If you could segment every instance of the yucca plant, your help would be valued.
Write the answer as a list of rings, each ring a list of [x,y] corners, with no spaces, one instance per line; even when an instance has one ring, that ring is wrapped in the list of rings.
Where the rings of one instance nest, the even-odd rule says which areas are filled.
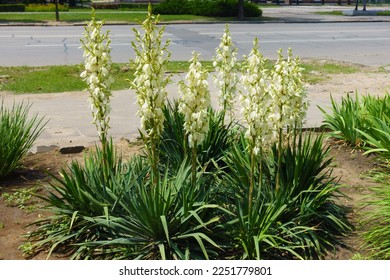
[[[297,226],[290,222],[282,222],[282,218],[285,213],[287,205],[285,202],[277,198],[275,190],[275,185],[271,185],[266,181],[267,177],[263,175],[267,172],[266,167],[266,163],[261,156],[256,157],[256,161],[262,168],[256,168],[251,180],[248,175],[251,171],[251,167],[252,161],[251,154],[246,148],[247,144],[244,135],[241,135],[240,141],[236,142],[231,150],[227,155],[227,162],[228,168],[225,169],[225,173],[220,182],[226,198],[228,210],[235,214],[235,219],[229,222],[227,229],[232,237],[231,252],[232,258],[241,259],[257,259],[304,258],[304,256],[298,254],[296,250],[305,246],[296,237],[297,242],[292,239],[298,232],[311,230],[303,226]],[[253,185],[252,196],[253,200],[250,206],[248,199],[247,199],[251,184]]]
[[[250,208],[246,198],[250,183],[248,176],[251,168],[251,161],[249,152],[244,148],[246,144],[242,143],[237,144],[228,155],[228,168],[223,179],[226,183],[227,193],[234,197],[235,203],[229,210],[236,213],[239,222],[236,226],[241,225],[236,230],[240,233],[241,247],[245,253],[241,256],[251,258],[293,258],[314,259],[321,258],[326,251],[337,245],[342,245],[339,237],[351,230],[351,226],[346,217],[346,209],[335,202],[336,196],[341,195],[338,191],[337,182],[328,169],[331,161],[327,156],[329,148],[323,148],[323,135],[315,136],[309,134],[306,138],[300,131],[289,144],[282,146],[282,150],[278,151],[278,145],[274,144],[271,155],[263,153],[257,159],[258,168],[256,168],[253,198],[253,204]],[[276,188],[276,176],[281,176],[279,189]],[[279,161],[281,165],[279,175],[277,165]]]
[[[12,108],[7,108],[2,98],[0,106],[0,178],[8,175],[19,166],[22,159],[29,151],[36,140],[42,132],[47,122],[45,122],[43,117],[40,117],[36,114],[30,117],[29,112],[31,104],[22,103],[18,104],[13,103]]]
[[[103,238],[110,234],[104,228],[93,221],[95,217],[112,214],[121,211],[120,206],[112,194],[121,197],[127,190],[122,186],[131,185],[134,180],[142,180],[150,170],[142,158],[135,158],[127,164],[123,163],[117,153],[111,140],[106,147],[104,155],[102,149],[97,146],[95,151],[85,155],[83,164],[74,161],[66,168],[61,171],[61,176],[52,175],[53,180],[50,184],[49,195],[40,197],[47,203],[47,209],[52,212],[53,216],[38,221],[34,224],[38,225],[37,229],[30,234],[29,238],[35,242],[34,246],[37,251],[50,247],[50,253],[54,250],[64,251],[68,253],[74,253],[73,258],[85,257],[87,254],[82,246],[76,246],[80,242],[96,240]],[[108,161],[102,161],[104,156]]]
[[[194,188],[190,179],[191,169],[185,162],[174,176],[170,176],[167,170],[156,186],[152,180],[143,180],[126,189],[132,190],[127,192],[120,198],[113,193],[111,194],[119,203],[122,210],[114,215],[97,217],[93,220],[102,226],[113,231],[113,235],[105,240],[99,240],[81,245],[111,253],[115,253],[117,258],[136,259],[217,259],[222,251],[218,241],[224,234],[220,225],[222,213],[229,213],[218,205],[210,203],[211,199],[209,195],[212,187],[198,174],[197,181]]]
[[[272,156],[268,164],[269,175],[268,182],[276,181],[278,160],[280,155],[281,159],[280,164],[280,189],[277,195],[286,203],[289,210],[283,217],[283,222],[292,221],[297,224],[304,225],[313,229],[310,242],[305,250],[305,254],[311,258],[320,258],[325,251],[330,248],[334,249],[336,245],[343,245],[339,237],[343,236],[352,229],[351,225],[346,217],[347,209],[335,202],[338,197],[342,196],[336,179],[332,174],[330,167],[332,160],[329,156],[330,147],[324,145],[323,141],[324,137],[323,134],[316,135],[311,132],[303,133],[295,130],[293,140],[284,146],[280,152],[274,144]]]

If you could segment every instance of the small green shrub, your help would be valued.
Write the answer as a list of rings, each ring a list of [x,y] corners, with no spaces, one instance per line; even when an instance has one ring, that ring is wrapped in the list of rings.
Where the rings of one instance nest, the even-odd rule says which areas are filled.
[[[37,138],[41,134],[46,123],[41,118],[36,115],[29,119],[29,110],[31,105],[22,103],[20,104],[14,104],[10,109],[5,107],[3,99],[0,106],[0,178],[6,176],[19,166],[21,160],[28,152]]]
[[[262,11],[256,4],[249,2],[245,2],[244,5],[244,15],[247,17],[261,17],[262,15]]]
[[[24,12],[25,10],[25,5],[23,4],[0,4],[0,12]]]
[[[30,4],[26,6],[26,12],[55,12],[56,8],[54,4]],[[61,12],[69,11],[69,6],[65,5],[58,5],[58,10]]]
[[[148,3],[120,3],[119,8],[121,10],[147,10],[148,8]]]
[[[92,2],[91,5],[92,8],[95,9],[119,9],[120,5],[119,3],[103,2]]]
[[[287,206],[288,210],[282,218],[283,222],[293,221],[297,225],[305,226],[315,230],[313,231],[303,232],[299,239],[308,241],[302,253],[309,259],[321,258],[328,249],[335,250],[337,245],[344,245],[339,238],[350,231],[352,227],[347,218],[347,209],[335,202],[337,198],[342,196],[337,183],[337,178],[333,176],[330,168],[332,160],[329,156],[330,147],[324,145],[324,135],[311,133],[296,132],[294,140],[283,147],[281,152],[282,159],[279,166],[281,186],[277,194]],[[274,144],[273,149],[273,158],[268,164],[270,172],[269,182],[276,181],[277,172],[276,167],[278,163],[279,152]]]
[[[157,14],[173,14],[171,15],[180,14],[192,14],[189,3],[187,0],[164,0],[154,7],[154,12]]]
[[[155,13],[162,14],[191,14],[200,16],[221,17],[234,17],[238,15],[238,0],[218,0],[214,1],[210,0],[165,0],[156,5],[155,9]],[[244,13],[246,17],[258,17],[262,15],[262,12],[256,4],[245,2],[244,7]]]

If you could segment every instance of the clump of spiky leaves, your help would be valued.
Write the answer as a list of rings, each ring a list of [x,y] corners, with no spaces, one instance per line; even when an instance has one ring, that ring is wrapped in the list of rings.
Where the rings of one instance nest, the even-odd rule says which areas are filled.
[[[273,146],[272,153],[268,166],[269,174],[267,171],[268,181],[276,183],[278,177],[280,186],[276,194],[286,203],[288,211],[283,217],[283,222],[292,221],[297,225],[306,226],[312,230],[303,234],[300,238],[306,242],[305,247],[301,252],[308,258],[317,258],[322,256],[329,249],[335,249],[337,245],[343,245],[339,238],[351,230],[352,227],[346,216],[348,209],[336,203],[336,199],[342,196],[339,187],[337,179],[332,175],[331,166],[332,160],[329,156],[330,147],[325,146],[323,142],[324,136],[323,134],[316,135],[310,132],[305,133],[300,131],[294,131],[293,136],[293,141],[289,141],[281,150],[277,149],[276,144]]]
[[[372,117],[368,120],[371,126],[368,132],[359,131],[365,139],[364,141],[367,145],[363,149],[367,150],[364,154],[375,153],[385,161],[390,162],[390,117],[384,115],[382,119]]]
[[[361,134],[356,130],[363,127],[361,118],[363,109],[360,100],[359,96],[356,94],[354,99],[348,94],[345,98],[343,97],[340,104],[336,102],[332,96],[330,97],[332,105],[332,111],[328,113],[322,108],[318,108],[323,112],[324,116],[323,127],[331,130],[332,137],[343,140],[350,144],[354,146],[362,146],[361,138]]]
[[[67,168],[62,169],[59,176],[52,175],[53,182],[50,183],[49,195],[40,197],[47,202],[48,208],[54,215],[37,222],[38,228],[30,235],[30,239],[36,241],[34,246],[37,251],[50,248],[49,257],[52,250],[68,253],[73,253],[73,258],[87,257],[89,253],[86,247],[76,245],[81,241],[90,240],[98,240],[109,235],[109,230],[95,223],[93,219],[99,216],[107,216],[121,210],[117,201],[113,198],[112,194],[120,195],[127,190],[123,188],[124,182],[135,180],[140,177],[146,176],[148,170],[142,162],[136,160],[132,161],[128,165],[123,164],[114,147],[111,140],[105,147],[105,152],[98,145],[93,152],[84,155],[84,160],[83,164],[73,160]]]
[[[29,111],[32,105],[23,103],[17,104],[13,103],[12,108],[7,108],[2,98],[0,106],[0,177],[7,176],[19,166],[22,159],[28,152],[31,148],[33,144],[42,132],[46,123],[42,117],[40,117],[36,114],[31,117],[29,115]]]
[[[102,216],[95,219],[97,223],[111,229],[113,233],[110,239],[91,242],[86,242],[84,246],[90,246],[99,249],[103,249],[111,253],[120,252],[119,257],[129,259],[216,259],[221,256],[222,249],[219,242],[225,234],[221,225],[221,216],[230,214],[217,204],[211,203],[210,190],[214,187],[206,181],[202,174],[198,173],[196,183],[192,183],[190,167],[184,162],[172,178],[167,170],[162,180],[157,181],[157,185],[150,180],[139,180],[131,186],[125,186],[126,191],[121,198],[114,196],[119,201],[118,206],[122,209],[120,213],[108,217]]]
[[[326,251],[340,244],[339,237],[351,230],[351,226],[346,217],[347,210],[334,202],[338,192],[337,182],[328,169],[331,162],[327,155],[328,149],[323,150],[323,135],[315,136],[310,134],[306,137],[300,132],[296,132],[295,140],[284,146],[279,150],[276,142],[272,149],[273,153],[269,156],[264,154],[255,157],[256,165],[262,167],[256,169],[253,177],[252,206],[247,199],[251,183],[248,175],[251,169],[251,155],[245,148],[247,144],[244,138],[228,155],[228,170],[224,182],[228,194],[233,197],[236,206],[229,210],[236,214],[238,223],[231,223],[231,230],[236,234],[236,245],[241,253],[241,258],[259,259],[264,258],[292,258],[315,259],[323,256]],[[278,175],[280,178],[278,190],[276,185]],[[277,168],[278,161],[282,165]]]
[[[85,167],[73,162],[68,171],[63,173],[63,177],[52,184],[53,190],[48,197],[44,197],[54,212],[54,217],[36,222],[39,228],[29,237],[35,241],[34,250],[50,249],[49,255],[53,250],[69,254],[75,259],[200,259],[218,258],[221,251],[219,241],[225,235],[221,226],[221,216],[230,214],[214,202],[210,194],[213,187],[200,172],[197,177],[195,186],[190,179],[190,169],[185,162],[171,177],[167,170],[162,180],[155,182],[149,178],[150,164],[142,157],[135,157],[127,165],[118,160],[113,161],[109,173],[109,180],[104,180],[105,165],[95,166],[101,159],[102,153],[98,151],[84,158]]]
[[[388,94],[382,97],[377,97],[368,95],[361,97],[356,92],[355,99],[348,95],[341,100],[341,104],[336,103],[331,96],[332,104],[332,112],[328,113],[322,108],[320,108],[324,114],[325,118],[323,126],[331,130],[331,135],[336,138],[343,140],[355,147],[361,147],[367,150],[367,153],[376,153],[385,159],[389,157],[390,145],[389,137],[390,133],[390,95]]]
[[[365,119],[366,124],[364,125],[363,129],[357,129],[359,133],[361,133],[363,140],[366,144],[363,148],[367,150],[365,154],[374,153],[376,154],[385,161],[390,162],[390,94],[386,94],[385,96],[381,98],[369,96],[364,97],[364,107],[366,108],[368,116]]]

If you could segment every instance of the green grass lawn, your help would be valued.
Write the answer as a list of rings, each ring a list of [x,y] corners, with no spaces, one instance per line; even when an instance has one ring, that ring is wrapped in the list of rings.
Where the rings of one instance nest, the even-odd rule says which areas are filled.
[[[4,91],[11,92],[15,94],[34,93],[50,93],[74,91],[80,91],[86,89],[86,84],[81,79],[79,75],[83,70],[83,65],[70,65],[68,66],[14,67],[0,67],[0,91]],[[332,74],[337,74],[342,73],[349,74],[364,70],[360,66],[354,65],[346,65],[335,62],[319,62],[314,60],[302,63],[304,77],[307,82],[313,84],[326,80]],[[127,64],[114,64],[112,73],[115,81],[112,87],[113,90],[116,90],[129,88],[129,80],[133,79],[134,70],[130,68]],[[187,72],[189,66],[189,62],[183,61],[171,61],[168,66],[169,73]],[[202,62],[208,71],[213,71],[211,60]],[[271,61],[268,66],[273,67]],[[62,82],[66,79],[66,83]]]
[[[83,70],[83,65],[66,65],[61,66],[49,66],[29,67],[25,66],[19,67],[0,67],[0,91],[4,91],[11,92],[15,94],[34,93],[50,93],[74,91],[80,91],[86,89],[86,83],[80,78],[80,74]],[[130,85],[128,80],[133,79],[134,70],[129,67],[128,64],[124,64],[114,63],[112,74],[115,81],[111,89],[116,90],[129,88]],[[176,61],[174,62],[170,62],[167,69],[170,73],[174,73],[187,71],[190,62],[182,61]],[[204,66],[208,69],[211,69],[212,63],[210,62],[204,62]]]
[[[107,22],[115,22],[136,23],[137,21],[145,19],[146,11],[124,11],[96,10],[96,20],[104,20]],[[39,23],[49,21],[55,21],[55,13],[53,12],[24,13],[20,12],[21,13],[0,13],[0,22],[16,22]],[[67,22],[84,22],[90,20],[92,14],[87,10],[84,9],[80,10],[72,10],[68,12],[60,12],[60,21]],[[190,15],[163,15],[159,18],[163,21],[181,21],[185,20],[190,21],[215,21],[219,19],[206,17]]]
[[[123,10],[99,9],[95,11],[97,20],[104,20],[108,23],[113,22],[136,23],[145,19],[146,10]],[[55,21],[55,12],[16,12],[12,13],[0,13],[0,22],[15,22],[38,23],[50,21]],[[60,11],[59,13],[60,21],[73,23],[76,22],[84,22],[90,20],[91,14],[91,10],[88,8],[75,8],[68,11]],[[223,18],[188,15],[160,15],[161,22],[188,21],[194,21],[198,22],[207,21],[225,21],[227,20],[232,21],[239,20],[235,17]],[[248,20],[263,20],[266,18],[260,17],[248,18]]]

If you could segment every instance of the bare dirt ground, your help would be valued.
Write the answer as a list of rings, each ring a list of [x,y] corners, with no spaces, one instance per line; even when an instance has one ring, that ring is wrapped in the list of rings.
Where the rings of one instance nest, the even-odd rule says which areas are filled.
[[[334,175],[338,177],[342,186],[342,190],[346,197],[341,198],[341,203],[352,208],[350,216],[351,222],[357,226],[357,214],[362,211],[360,203],[368,192],[368,187],[375,184],[364,175],[375,167],[375,162],[361,153],[329,138],[328,143],[332,146],[331,155],[334,159],[332,167]],[[44,192],[49,178],[45,172],[57,173],[64,166],[72,160],[82,160],[82,153],[72,154],[62,154],[57,150],[33,154],[29,154],[23,161],[23,167],[11,176],[0,181],[0,196],[5,193],[12,193],[23,188],[40,187],[40,193]],[[15,260],[27,258],[19,247],[26,241],[23,235],[32,229],[25,227],[35,221],[43,215],[48,215],[39,209],[41,202],[33,199],[28,202],[31,207],[20,208],[16,206],[7,205],[5,199],[1,196],[0,201],[0,259]],[[320,94],[329,99],[329,94],[336,96],[343,96],[347,93],[353,93],[357,91],[361,94],[369,94],[380,95],[390,91],[390,82],[389,73],[361,72],[363,73],[333,75],[328,81],[308,86],[309,94]],[[351,259],[356,254],[365,254],[361,250],[362,239],[359,235],[359,228],[344,240],[350,247],[349,249],[341,248],[334,252],[329,253],[328,259]],[[127,140],[120,140],[117,145],[125,157],[132,155],[138,150],[138,146],[129,146]],[[46,259],[45,254],[35,255],[33,259]],[[61,258],[61,256],[52,255],[51,259]]]

